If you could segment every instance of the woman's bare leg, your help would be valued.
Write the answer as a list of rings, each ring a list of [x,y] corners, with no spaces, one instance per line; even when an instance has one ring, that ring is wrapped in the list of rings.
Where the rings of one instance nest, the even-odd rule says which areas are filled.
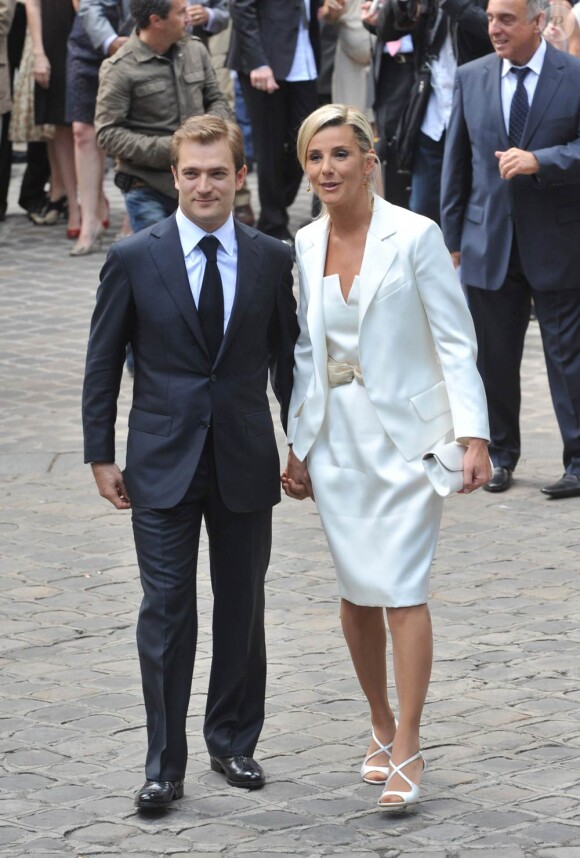
[[[359,682],[369,704],[372,727],[378,739],[385,745],[392,741],[395,733],[394,715],[389,704],[387,690],[386,635],[384,609],[380,607],[372,607],[358,606],[342,598],[341,605],[341,619],[343,631]],[[388,757],[382,753],[372,759],[369,765],[388,767]],[[384,779],[380,772],[370,772],[367,777],[381,783]],[[371,740],[368,753],[376,750],[378,746]]]
[[[55,136],[52,142],[54,156],[57,166],[60,181],[67,199],[69,212],[68,223],[68,228],[80,228],[80,209],[77,201],[76,190],[76,176],[74,164],[74,150],[72,130],[69,126],[57,126],[55,130]]]
[[[393,654],[393,662],[399,707],[399,723],[393,745],[392,759],[395,764],[400,764],[414,755],[420,748],[420,722],[431,675],[433,646],[431,618],[427,604],[408,607],[387,609],[387,617],[392,640]],[[423,764],[420,759],[405,768],[405,774],[416,784],[420,783]],[[410,786],[398,775],[392,775],[388,789],[408,791]],[[383,801],[398,801],[398,797],[389,797]]]
[[[106,203],[103,191],[103,184],[105,161],[105,153],[97,144],[94,125],[74,121],[73,129],[76,170],[82,214],[81,232],[76,246],[89,247],[93,242],[102,229],[102,221],[106,216]]]

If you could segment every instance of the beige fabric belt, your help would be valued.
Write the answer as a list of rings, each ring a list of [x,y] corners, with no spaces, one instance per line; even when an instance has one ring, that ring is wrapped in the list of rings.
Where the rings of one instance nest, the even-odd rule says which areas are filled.
[[[364,386],[364,381],[360,365],[354,365],[344,362],[340,362],[328,355],[328,362],[327,366],[328,376],[328,382],[330,387],[336,387],[340,385],[351,383],[355,379],[360,384]]]

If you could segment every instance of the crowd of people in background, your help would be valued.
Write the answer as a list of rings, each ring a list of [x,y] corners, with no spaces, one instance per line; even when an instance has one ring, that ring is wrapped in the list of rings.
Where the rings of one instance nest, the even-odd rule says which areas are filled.
[[[241,127],[250,168],[256,165],[260,200],[259,230],[291,243],[287,213],[303,177],[295,152],[295,135],[300,122],[319,105],[330,102],[350,104],[363,110],[374,125],[383,174],[383,195],[392,202],[439,221],[440,182],[446,130],[450,115],[455,68],[491,52],[485,0],[446,0],[418,3],[414,0],[315,0],[301,4],[281,4],[276,13],[266,13],[266,0],[183,0],[170,4],[176,16],[168,49],[189,33],[198,37],[201,50],[209,52],[218,87],[227,100],[228,110]],[[18,201],[35,225],[50,226],[65,220],[72,256],[82,256],[100,249],[104,230],[109,226],[109,204],[103,190],[106,155],[132,162],[135,137],[100,130],[94,119],[99,98],[104,125],[110,128],[109,104],[112,67],[124,70],[131,43],[149,28],[141,26],[154,13],[165,19],[166,0],[133,3],[121,0],[0,0],[0,51],[6,54],[5,64],[0,59],[2,128],[0,147],[0,219],[5,218],[13,143],[27,144],[27,166]],[[419,71],[427,60],[431,70],[431,94],[410,165],[400,169],[395,143],[397,125]],[[579,8],[559,0],[556,14],[546,13],[545,37],[560,49],[580,56]],[[128,234],[176,206],[176,194],[166,178],[150,186],[162,195],[145,219],[128,214],[119,234]],[[137,133],[158,137],[172,133],[186,116],[166,101],[164,121],[152,131],[133,122]],[[248,225],[255,225],[249,190],[246,185],[236,196],[236,216]],[[138,83],[144,105],[163,100],[163,88]],[[137,104],[125,104],[123,116],[113,108],[115,127],[131,125]],[[299,51],[295,56],[293,41],[287,35],[299,26]],[[184,93],[200,82],[183,78],[178,84]],[[192,115],[212,109],[202,97]],[[132,198],[144,178],[133,175]],[[104,59],[113,59],[108,72],[99,75]],[[150,164],[155,172],[168,165]]]

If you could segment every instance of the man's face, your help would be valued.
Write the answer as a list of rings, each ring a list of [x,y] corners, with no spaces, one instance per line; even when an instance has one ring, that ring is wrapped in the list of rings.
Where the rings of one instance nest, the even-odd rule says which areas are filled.
[[[174,44],[184,37],[187,20],[187,3],[182,0],[172,0],[170,11],[166,19],[158,19],[158,25],[160,32],[166,40]]]
[[[206,232],[213,232],[225,223],[233,208],[235,193],[243,185],[247,169],[245,164],[240,171],[236,172],[232,154],[227,139],[223,138],[207,145],[189,141],[183,142],[180,147],[177,166],[172,169],[176,188],[179,193],[179,205],[184,214],[193,222]]]
[[[487,10],[488,30],[491,41],[498,56],[502,59],[506,59],[518,66],[523,66],[528,62],[538,48],[541,38],[540,20],[543,16],[540,14],[529,20],[526,0],[489,0]]]

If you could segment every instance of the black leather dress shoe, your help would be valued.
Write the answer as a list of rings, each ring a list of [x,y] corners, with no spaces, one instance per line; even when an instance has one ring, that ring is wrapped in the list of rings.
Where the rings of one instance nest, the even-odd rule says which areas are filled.
[[[494,467],[491,481],[483,486],[484,490],[489,492],[496,493],[506,491],[511,486],[512,480],[512,472],[510,469],[500,466]]]
[[[561,479],[554,483],[541,489],[542,492],[554,499],[568,498],[573,497],[580,496],[580,475],[564,473]]]
[[[216,772],[223,773],[226,777],[226,781],[229,785],[249,789],[257,789],[263,787],[266,781],[264,773],[261,767],[252,757],[237,755],[235,756],[225,757],[221,758],[210,756],[211,769]]]
[[[135,797],[135,806],[140,809],[153,810],[164,809],[174,801],[183,797],[184,793],[183,780],[179,781],[155,781],[147,780],[143,786],[137,793]]]

